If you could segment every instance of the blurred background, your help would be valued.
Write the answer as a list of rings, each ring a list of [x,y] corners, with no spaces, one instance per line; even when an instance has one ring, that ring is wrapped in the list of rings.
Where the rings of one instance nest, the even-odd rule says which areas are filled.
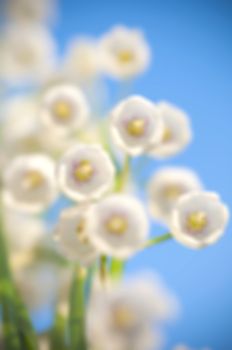
[[[159,163],[150,162],[140,181],[146,181],[155,169],[164,165],[182,165],[191,167],[197,171],[208,189],[218,191],[226,203],[232,208],[232,159],[231,155],[232,136],[232,2],[220,0],[172,0],[168,1],[156,0],[119,0],[115,1],[97,0],[91,2],[70,0],[58,0],[58,16],[52,30],[59,46],[59,54],[62,56],[67,45],[68,40],[77,35],[99,36],[115,25],[119,24],[142,29],[152,48],[153,56],[152,65],[146,73],[135,80],[130,88],[130,93],[141,94],[155,101],[162,100],[170,101],[188,112],[191,118],[195,137],[194,141],[186,151],[173,159]],[[232,320],[232,275],[231,271],[232,261],[232,237],[230,227],[222,240],[215,245],[200,252],[191,251],[174,242],[169,242],[138,255],[131,260],[127,267],[127,274],[131,275],[144,270],[152,270],[160,274],[168,287],[175,293],[181,303],[181,314],[177,321],[170,324],[166,332],[167,336],[166,350],[178,343],[185,343],[197,348],[206,346],[216,350],[232,350],[231,324]],[[48,322],[46,313],[41,313],[39,320],[37,319],[38,328],[43,329]],[[111,92],[115,95],[116,83],[109,81]],[[163,228],[154,227],[154,234],[163,232]]]

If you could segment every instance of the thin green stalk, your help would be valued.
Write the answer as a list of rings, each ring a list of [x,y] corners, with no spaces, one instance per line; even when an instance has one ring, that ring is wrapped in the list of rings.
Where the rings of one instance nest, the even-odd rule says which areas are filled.
[[[124,188],[127,182],[129,177],[130,167],[130,157],[127,155],[126,154],[124,161],[124,163],[121,170],[119,172],[116,178],[115,188],[115,192],[121,192]]]
[[[38,349],[37,338],[32,325],[28,312],[19,295],[17,291],[15,291],[14,301],[14,305],[16,316],[19,334],[21,338],[23,345],[23,349],[30,350],[36,350]]]
[[[73,279],[70,292],[69,309],[68,332],[69,346],[70,344],[69,350],[87,350],[87,346],[85,324],[85,298],[84,293],[85,285],[86,273],[85,269],[79,267],[75,267],[74,272]]]
[[[65,317],[58,313],[57,311],[55,318],[53,327],[50,332],[50,350],[59,349],[59,350],[63,350],[67,349],[65,339]]]
[[[173,238],[172,234],[170,233],[165,233],[165,234],[152,238],[146,242],[143,248],[147,248],[152,247],[158,244],[163,243]]]
[[[108,271],[107,262],[107,257],[103,255],[103,256],[100,257],[100,261],[99,268],[100,279],[102,283],[103,287],[104,286],[107,280]]]
[[[111,261],[110,272],[111,278],[114,280],[120,280],[122,277],[124,271],[125,265],[125,261],[120,260],[116,259],[113,258]]]

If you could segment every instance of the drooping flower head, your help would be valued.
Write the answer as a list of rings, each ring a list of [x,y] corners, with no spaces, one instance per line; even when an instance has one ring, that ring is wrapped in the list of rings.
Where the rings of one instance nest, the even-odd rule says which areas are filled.
[[[60,162],[58,168],[58,180],[61,190],[70,198],[76,201],[88,201],[99,198],[105,193],[110,190],[113,184],[114,176],[114,167],[108,155],[101,146],[97,145],[77,144],[66,152]]]
[[[7,205],[16,209],[28,212],[39,212],[44,210],[57,198],[57,189],[55,175],[55,165],[52,159],[47,156],[40,154],[35,154],[31,155],[19,156],[12,160],[12,161],[6,169],[3,175],[3,181],[4,187],[3,194],[3,198]]]
[[[194,249],[201,248],[214,243],[223,235],[229,219],[229,211],[227,206],[223,204],[217,194],[208,192],[192,192],[181,197],[173,210],[171,220],[170,228],[173,235],[180,243]]]
[[[55,44],[51,35],[45,28],[38,25],[31,26],[25,25],[18,26],[14,25],[6,28],[1,34],[0,42],[1,44],[1,56],[0,60],[1,64],[0,69],[0,77],[5,81],[15,85],[25,83],[37,83],[42,81],[48,77],[54,69],[56,60],[56,51]]]
[[[152,276],[148,276],[130,280],[106,290],[96,290],[92,293],[89,306],[87,312],[87,327],[89,342],[98,348],[104,350],[109,349],[118,350],[125,349],[141,350],[160,349],[162,338],[159,327],[162,321],[165,321],[174,316],[176,312],[176,301],[169,291],[167,291],[160,281]]]
[[[135,29],[131,29],[121,26],[119,26],[114,28],[103,36],[100,41],[100,47],[103,53],[103,58],[102,65],[106,73],[117,79],[126,79],[134,77],[139,74],[143,73],[147,69],[150,62],[150,49],[141,31]]]
[[[73,132],[80,129],[86,121],[88,116],[88,109],[87,102],[83,94],[80,89],[73,85],[69,84],[60,84],[52,87],[47,90],[42,97],[40,108],[40,113],[41,118],[45,125],[53,130],[62,134],[72,133]]]
[[[160,112],[161,117],[164,124],[163,134],[160,142],[149,149],[149,155],[153,156],[157,158],[164,158],[172,156],[180,152],[187,147],[190,142],[192,138],[192,133],[190,124],[189,119],[185,112],[169,103],[165,102],[162,102],[156,105]]]
[[[86,234],[86,208],[72,207],[62,211],[59,220],[56,230],[56,234],[55,238],[58,245],[58,249],[66,258],[84,265],[88,265],[94,262],[98,256],[98,253],[92,244],[90,240]]]
[[[87,228],[87,234],[92,242],[99,250],[99,251],[108,255],[120,258],[127,258],[137,251],[145,241],[148,235],[148,224],[145,212],[140,202],[130,195],[112,195],[104,199],[91,207],[88,213]]]
[[[202,188],[201,182],[196,173],[189,169],[181,167],[164,167],[154,173],[148,184],[148,199],[151,215],[156,219],[168,224],[170,220],[171,213],[177,202],[180,197],[188,192],[198,190]]]
[[[89,82],[98,76],[101,70],[101,58],[100,49],[96,42],[92,38],[79,38],[73,39],[69,45],[67,55],[65,59],[65,65],[64,69],[71,78],[75,78],[78,82],[82,83]]]
[[[163,134],[163,124],[159,112],[153,104],[148,100],[139,96],[132,96],[119,103],[113,110],[111,113],[111,131],[113,140],[118,147],[122,148],[127,153],[131,155],[138,155],[144,153],[152,145],[160,142]]]

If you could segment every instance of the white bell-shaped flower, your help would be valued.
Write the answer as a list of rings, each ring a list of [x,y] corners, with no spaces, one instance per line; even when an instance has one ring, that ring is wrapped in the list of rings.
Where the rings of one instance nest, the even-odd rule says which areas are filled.
[[[105,193],[110,190],[113,185],[114,175],[114,167],[112,162],[108,155],[101,146],[97,145],[78,144],[67,151],[62,158],[58,167],[58,180],[61,190],[70,198],[76,201],[88,201],[99,198]]]
[[[198,190],[202,188],[201,182],[196,173],[190,169],[182,167],[164,167],[154,173],[148,184],[148,200],[150,211],[153,217],[157,220],[159,220],[164,223],[168,224],[170,220],[170,215],[178,200],[182,195],[192,191]]]
[[[120,194],[122,195],[112,195],[104,199],[91,207],[88,213],[87,228],[87,234],[92,242],[99,251],[108,255],[120,258],[127,258],[136,252],[140,248],[147,238],[148,234],[148,221],[142,204],[132,196]]]
[[[0,77],[5,81],[15,85],[25,83],[35,83],[40,82],[47,78],[55,68],[56,60],[56,50],[54,41],[50,33],[43,27],[36,25],[32,26],[26,25],[16,26],[18,25],[13,25],[8,27],[1,33],[0,44],[1,48],[0,69]]]
[[[192,192],[181,197],[173,210],[171,219],[170,230],[176,240],[190,248],[196,249],[205,247],[214,243],[223,235],[227,225],[229,217],[229,211],[227,206],[223,204],[217,194],[208,192]]]
[[[190,124],[189,119],[186,113],[180,109],[166,102],[162,102],[156,105],[159,110],[164,124],[164,128],[162,137],[159,143],[151,147],[148,154],[157,158],[164,158],[168,157],[173,156],[185,149],[190,142],[192,138],[192,132]]]
[[[130,29],[126,27],[121,26],[117,26],[103,36],[100,41],[100,48],[103,53],[102,60],[102,66],[106,73],[115,78],[120,79],[125,79],[132,78],[144,72],[148,68],[150,61],[150,55],[151,57],[150,49],[141,31],[134,29]]]
[[[92,294],[87,312],[87,328],[90,345],[95,345],[97,349],[105,350],[109,349],[116,350],[125,350],[129,349],[138,350],[144,350],[159,349],[163,338],[157,329],[161,322],[167,320],[175,315],[176,311],[176,301],[169,291],[162,285],[160,281],[149,275],[149,279],[145,278],[138,278],[135,280],[131,280],[107,290],[97,290]]]
[[[36,154],[32,155],[28,155],[16,157],[7,167],[3,175],[3,198],[7,205],[21,211],[32,212],[39,212],[44,210],[55,201],[57,194],[57,190],[55,174],[55,165],[52,159],[42,154]]]
[[[55,238],[58,246],[58,250],[68,259],[79,263],[85,265],[89,265],[95,261],[98,256],[98,252],[97,251],[86,234],[86,208],[72,207],[62,211],[59,220],[55,233]]]
[[[65,65],[64,69],[71,78],[76,80],[81,83],[91,82],[94,79],[99,75],[101,68],[101,58],[99,46],[97,44],[93,39],[81,37],[74,39],[70,42],[66,58],[65,59]]]
[[[130,155],[138,155],[144,153],[150,147],[155,144],[160,142],[163,134],[163,123],[158,109],[148,100],[139,96],[131,96],[118,104],[111,113],[111,120],[110,129],[114,143]]]
[[[73,85],[69,84],[60,84],[52,87],[45,91],[44,95],[42,96],[39,114],[40,114],[41,118],[45,125],[53,130],[63,134],[71,133],[79,129],[83,126],[87,119],[89,113],[86,99],[80,89]]]

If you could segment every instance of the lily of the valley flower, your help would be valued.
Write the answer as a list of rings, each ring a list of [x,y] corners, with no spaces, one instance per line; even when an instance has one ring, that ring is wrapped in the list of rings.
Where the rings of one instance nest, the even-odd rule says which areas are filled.
[[[126,79],[131,78],[137,75],[143,73],[147,69],[150,62],[150,49],[143,35],[139,30],[131,29],[121,26],[119,26],[114,28],[103,36],[100,41],[100,47],[103,53],[102,65],[105,72],[115,78],[122,79]]]
[[[45,92],[42,98],[40,112],[41,118],[45,125],[58,132],[65,134],[73,132],[80,129],[86,121],[88,116],[88,109],[87,102],[81,90],[73,85],[61,84],[56,86],[52,87]]]
[[[13,25],[1,33],[0,44],[1,48],[0,69],[0,76],[3,80],[15,85],[23,83],[39,82],[46,78],[53,70],[55,65],[55,45],[53,39],[48,31],[44,28],[37,25],[31,26],[26,25],[16,26]]]
[[[201,248],[214,243],[223,235],[229,218],[229,211],[227,206],[223,204],[217,194],[206,192],[192,192],[181,197],[173,210],[171,220],[170,228],[174,238],[184,245],[194,249]]]
[[[25,22],[29,23],[42,22],[46,21],[52,18],[53,14],[54,14],[55,8],[54,4],[55,0],[42,0],[38,1],[30,0],[7,0],[6,5],[6,14],[9,19],[20,23]]]
[[[32,212],[39,212],[44,210],[57,198],[57,192],[55,174],[55,166],[53,161],[47,156],[40,154],[36,154],[32,155],[28,155],[16,157],[7,167],[3,175],[4,190],[3,191],[3,198],[7,205],[21,211]]]
[[[169,103],[165,102],[160,102],[162,103],[157,104],[157,108],[160,110],[160,114],[162,118],[164,124],[164,128],[162,137],[159,143],[151,147],[149,154],[157,158],[164,158],[175,155],[185,149],[190,142],[192,138],[192,133],[190,124],[189,119],[185,112]]]
[[[79,262],[79,263],[84,265],[88,265],[94,262],[99,255],[86,234],[86,208],[72,207],[62,211],[56,230],[56,234],[55,238],[57,242],[58,246],[58,250],[67,258],[73,261]]]
[[[134,197],[127,195],[111,195],[90,208],[88,213],[87,228],[87,234],[92,242],[100,252],[119,258],[127,258],[138,250],[145,241],[148,235],[148,223],[145,212],[142,205]]]
[[[111,114],[111,131],[113,140],[118,147],[122,148],[127,153],[131,155],[138,155],[144,153],[147,149],[161,140],[163,133],[163,123],[160,116],[159,110],[148,100],[139,96],[132,96],[121,102],[114,108]]]
[[[58,181],[61,189],[67,196],[76,201],[88,201],[99,198],[105,193],[110,190],[113,184],[114,176],[114,167],[108,155],[101,146],[97,145],[78,144],[67,151],[61,160],[58,169]]]
[[[95,345],[97,349],[105,350],[109,349],[116,350],[125,350],[127,349],[140,350],[160,349],[162,338],[160,332],[156,330],[162,321],[167,320],[175,314],[176,303],[172,295],[170,295],[159,281],[152,276],[148,278],[139,278],[135,280],[130,280],[127,282],[107,290],[97,290],[92,294],[87,312],[87,323],[88,337],[91,344]]]
[[[89,82],[98,76],[99,72],[100,74],[101,67],[100,63],[101,59],[100,51],[98,46],[93,39],[87,38],[79,38],[72,40],[69,46],[67,56],[65,60],[65,65],[64,69],[67,74],[73,79],[75,78],[77,81],[82,83]]]
[[[164,223],[169,224],[171,213],[177,202],[180,197],[185,194],[192,191],[199,190],[202,188],[201,182],[196,173],[189,169],[180,167],[165,167],[155,172],[148,184],[148,199],[149,203],[150,211],[153,217],[157,220],[159,220]]]

